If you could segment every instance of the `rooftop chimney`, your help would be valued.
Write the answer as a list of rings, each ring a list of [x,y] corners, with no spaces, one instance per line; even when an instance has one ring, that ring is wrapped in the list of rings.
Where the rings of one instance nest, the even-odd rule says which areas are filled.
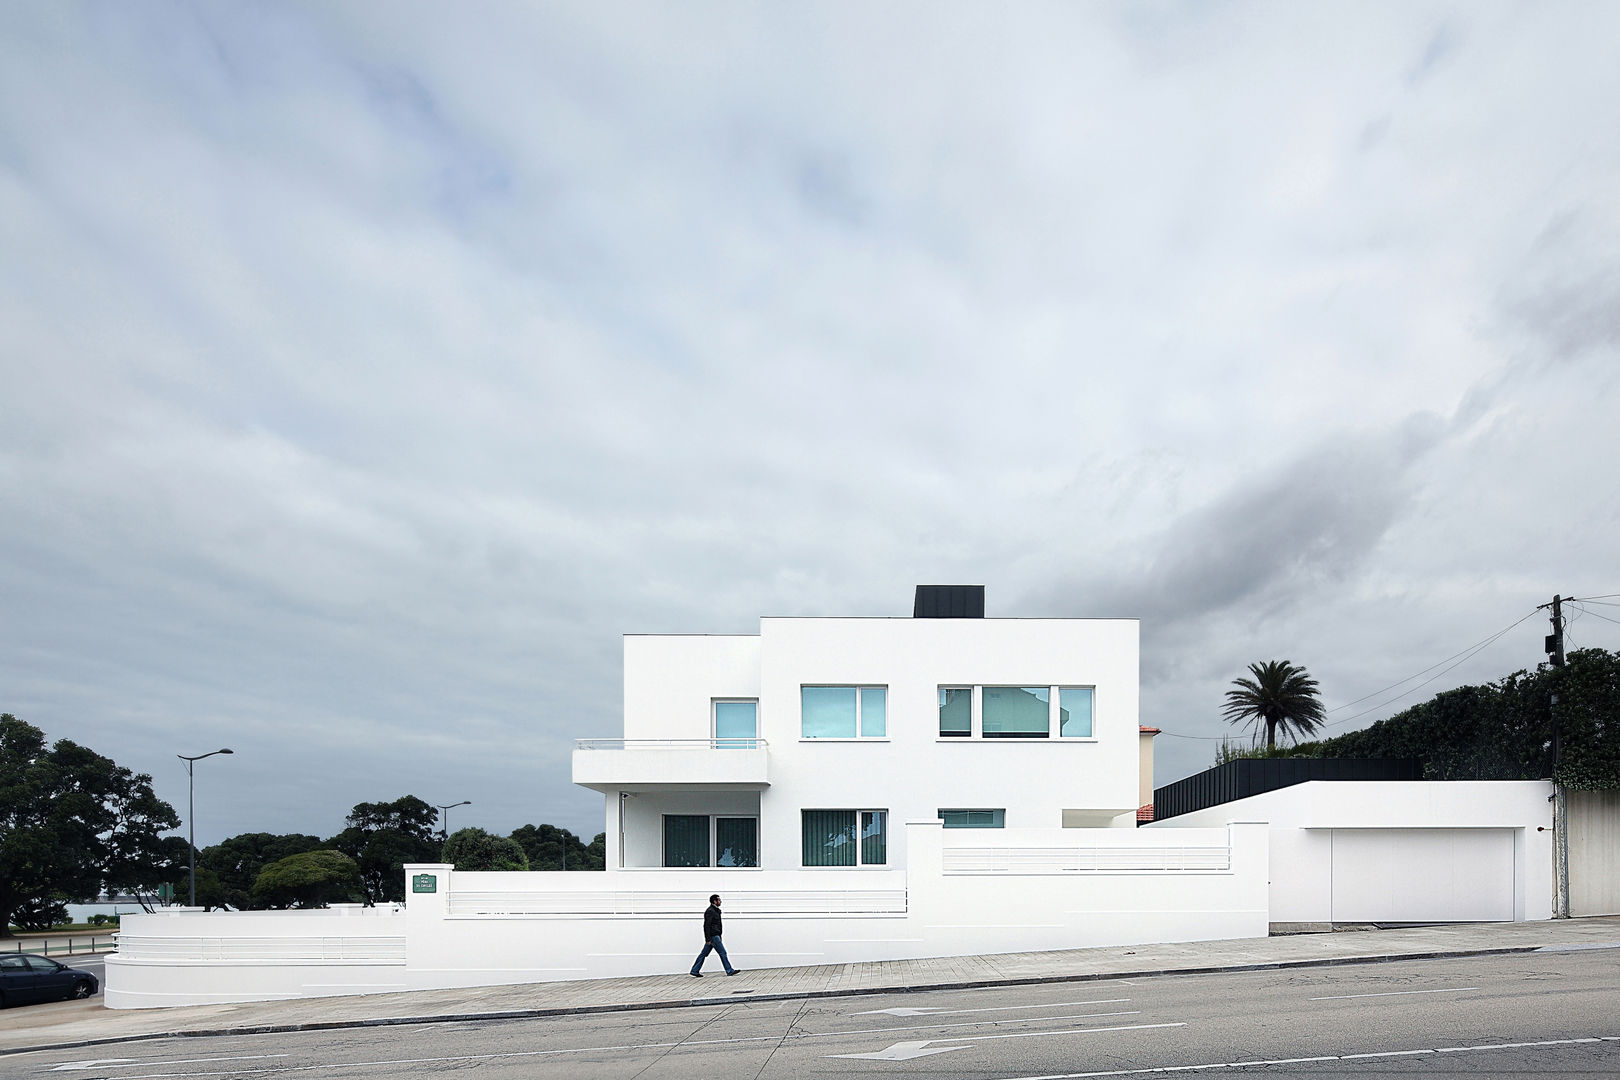
[[[984,618],[985,585],[920,585],[916,587],[913,618]]]

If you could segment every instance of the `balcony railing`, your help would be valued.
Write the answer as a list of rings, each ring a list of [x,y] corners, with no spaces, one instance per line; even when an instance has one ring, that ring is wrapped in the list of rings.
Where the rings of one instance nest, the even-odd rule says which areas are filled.
[[[575,747],[580,750],[668,750],[767,749],[767,741],[762,738],[731,737],[727,738],[692,739],[575,739]]]

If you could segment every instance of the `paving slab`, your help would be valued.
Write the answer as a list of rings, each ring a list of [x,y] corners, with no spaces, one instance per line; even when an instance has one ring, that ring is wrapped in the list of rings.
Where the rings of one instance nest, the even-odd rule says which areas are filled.
[[[1536,951],[1620,947],[1620,915],[1544,922],[1445,925],[1196,942],[748,970],[733,978],[714,973],[696,981],[683,971],[667,975],[137,1010],[108,1010],[97,999],[9,1009],[0,1014],[0,1056],[30,1051],[153,1038],[428,1023],[709,1005],[750,1000],[837,996],[1340,964]],[[747,965],[745,939],[729,950],[736,964]]]

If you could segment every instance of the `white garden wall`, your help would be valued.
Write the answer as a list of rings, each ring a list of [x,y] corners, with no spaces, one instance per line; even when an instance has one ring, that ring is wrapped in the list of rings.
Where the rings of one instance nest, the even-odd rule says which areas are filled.
[[[125,1008],[684,972],[701,946],[701,914],[711,891],[725,896],[726,944],[737,966],[756,968],[1258,936],[1267,934],[1267,829],[1257,825],[1154,833],[1136,830],[943,830],[935,820],[905,826],[911,863],[903,870],[657,870],[596,873],[465,873],[442,866],[407,867],[413,887],[404,911],[158,914],[126,916],[120,952],[107,959],[107,1006]]]

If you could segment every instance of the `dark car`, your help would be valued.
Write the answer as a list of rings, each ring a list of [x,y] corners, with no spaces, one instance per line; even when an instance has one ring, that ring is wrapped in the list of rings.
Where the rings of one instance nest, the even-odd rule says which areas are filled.
[[[91,997],[97,992],[99,985],[97,977],[89,972],[69,967],[47,957],[30,954],[0,955],[0,1007],[34,1002]]]

